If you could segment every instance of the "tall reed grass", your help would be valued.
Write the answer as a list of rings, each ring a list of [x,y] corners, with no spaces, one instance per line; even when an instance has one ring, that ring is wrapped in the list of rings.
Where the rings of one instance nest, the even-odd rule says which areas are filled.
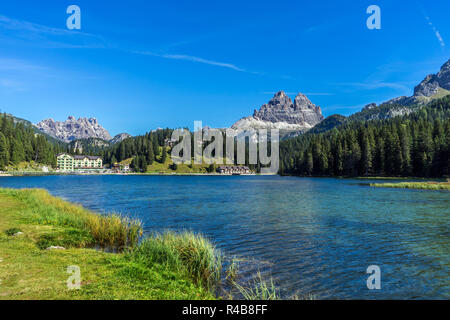
[[[258,272],[255,279],[253,279],[252,283],[248,286],[244,286],[237,283],[233,281],[233,285],[240,293],[246,300],[279,300],[280,298],[279,293],[272,279],[268,280],[263,279],[263,278],[260,272]]]
[[[395,188],[417,189],[439,190],[450,190],[450,183],[448,182],[402,182],[398,183],[373,183],[369,185],[373,187]]]
[[[142,241],[138,247],[128,253],[128,257],[136,261],[147,265],[158,264],[166,266],[169,269],[185,273],[198,284],[212,290],[219,284],[221,275],[222,267],[221,253],[214,246],[211,242],[204,237],[187,231],[178,233],[167,231],[163,233],[156,234]]]
[[[100,215],[92,212],[78,205],[73,204],[52,196],[46,190],[38,189],[0,189],[0,193],[11,196],[21,201],[27,205],[27,212],[24,212],[24,219],[30,219],[40,224],[74,228],[87,231],[91,235],[92,239],[91,245],[105,248],[121,250],[125,248],[134,247],[138,244],[143,232],[141,222],[138,220],[132,219],[115,214],[107,215]]]

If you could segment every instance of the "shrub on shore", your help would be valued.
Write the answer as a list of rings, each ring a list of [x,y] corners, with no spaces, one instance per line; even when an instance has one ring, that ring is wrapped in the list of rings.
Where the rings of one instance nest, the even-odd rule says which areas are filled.
[[[128,259],[136,261],[145,265],[159,264],[164,266],[171,270],[185,273],[198,284],[199,284],[212,291],[220,281],[222,267],[221,254],[214,246],[211,242],[201,235],[197,235],[191,232],[184,232],[178,233],[167,231],[168,232],[152,235],[154,236],[145,239],[142,243],[127,254]]]

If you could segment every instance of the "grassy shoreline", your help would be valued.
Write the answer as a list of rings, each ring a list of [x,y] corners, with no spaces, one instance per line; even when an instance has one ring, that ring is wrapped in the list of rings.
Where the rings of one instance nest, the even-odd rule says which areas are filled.
[[[181,234],[166,233],[147,238],[139,242],[142,230],[139,222],[115,215],[103,216],[57,198],[53,197],[43,190],[30,189],[26,190],[0,189],[0,299],[190,299],[216,299],[213,290],[221,270],[220,254],[210,242],[201,236],[186,232]],[[81,290],[68,290],[66,282],[70,276],[67,272],[67,266],[79,266],[81,273]],[[118,253],[109,253],[97,248],[115,248]],[[45,250],[52,246],[61,246],[66,250]]]
[[[415,189],[438,190],[446,190],[450,191],[450,182],[423,181],[425,182],[410,182],[388,183],[371,183],[370,185],[371,187],[386,188],[392,188]]]

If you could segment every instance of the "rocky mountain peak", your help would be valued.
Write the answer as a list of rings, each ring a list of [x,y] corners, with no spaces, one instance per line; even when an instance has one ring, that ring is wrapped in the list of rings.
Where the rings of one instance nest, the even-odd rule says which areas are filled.
[[[113,137],[110,141],[111,144],[115,144],[120,142],[131,137],[131,135],[127,133],[119,133],[121,134],[117,134],[114,138]]]
[[[297,110],[312,110],[316,111],[316,108],[318,108],[319,113],[321,113],[320,108],[320,107],[315,106],[307,97],[307,96],[301,93],[298,93],[294,101],[294,109]]]
[[[450,90],[450,58],[441,68],[437,75],[437,78],[440,86],[445,89],[448,90]]]
[[[438,93],[440,88],[447,90],[450,90],[450,58],[441,68],[437,74],[433,74],[427,75],[423,81],[418,85],[414,89],[414,96],[419,96],[430,97]]]
[[[434,74],[427,75],[424,80],[417,85],[414,89],[414,93],[412,97],[407,97],[403,96],[392,99],[383,104],[398,104],[406,106],[417,104],[422,104],[427,103],[434,99],[450,94],[450,59],[443,64],[438,73]]]
[[[299,93],[293,102],[291,98],[286,95],[284,91],[278,91],[269,102],[261,106],[259,110],[254,111],[253,116],[244,118],[235,123],[231,128],[238,129],[248,129],[271,128],[276,128],[289,131],[305,131],[312,127],[324,119],[319,106],[314,105],[304,94]]]
[[[286,95],[284,91],[278,91],[274,96],[269,102],[261,107],[259,111],[255,110],[253,116],[255,117],[259,117],[263,118],[264,117],[264,113],[270,112],[276,110],[288,110],[288,109],[293,107],[293,105],[292,101],[290,97]]]
[[[368,104],[365,106],[364,107],[362,110],[368,110],[373,109],[377,107],[377,104],[375,103],[372,103]]]
[[[66,142],[69,142],[80,139],[91,138],[97,138],[109,141],[111,138],[109,132],[100,125],[95,118],[79,118],[78,120],[73,116],[69,116],[66,121],[62,122],[56,121],[52,119],[47,119],[40,122],[35,126],[45,133]]]
[[[436,78],[438,76],[434,75],[428,75],[421,83],[414,88],[414,96],[421,96],[430,97],[438,93],[439,87],[440,87],[439,83]]]

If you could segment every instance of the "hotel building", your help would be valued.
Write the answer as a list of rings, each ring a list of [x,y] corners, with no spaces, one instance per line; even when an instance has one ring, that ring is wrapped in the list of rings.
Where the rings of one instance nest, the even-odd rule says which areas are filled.
[[[57,154],[57,169],[61,171],[66,171],[89,170],[97,170],[102,169],[103,165],[101,157],[97,156],[75,155],[73,156],[65,153]]]

